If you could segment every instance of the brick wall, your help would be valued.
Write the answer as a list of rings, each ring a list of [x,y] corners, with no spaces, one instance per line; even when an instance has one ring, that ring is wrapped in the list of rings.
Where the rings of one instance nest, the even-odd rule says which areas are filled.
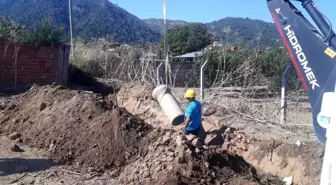
[[[69,46],[45,47],[36,47],[29,45],[10,44],[9,42],[0,40],[0,86],[5,86],[28,85],[35,83],[42,85],[49,84],[55,82],[59,84],[66,85],[67,83],[67,75],[69,59]]]

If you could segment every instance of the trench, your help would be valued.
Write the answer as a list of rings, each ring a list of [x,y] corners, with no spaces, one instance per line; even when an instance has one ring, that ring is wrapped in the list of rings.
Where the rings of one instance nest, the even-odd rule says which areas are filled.
[[[213,165],[219,173],[224,166],[231,166],[231,169],[239,174],[239,163],[246,163],[256,170],[260,184],[279,184],[279,180],[289,177],[293,177],[293,185],[319,184],[320,170],[322,166],[323,154],[323,149],[317,142],[305,143],[305,145],[299,147],[293,143],[287,143],[285,139],[278,141],[270,138],[269,140],[259,140],[252,137],[254,136],[244,136],[247,138],[253,138],[246,144],[244,149],[242,149],[240,144],[235,145],[231,145],[229,151],[237,155],[231,160],[223,160],[223,155],[218,154],[206,159],[212,167]],[[116,94],[118,105],[124,108],[153,126],[153,127],[162,128],[177,129],[168,123],[164,114],[158,104],[151,97],[151,91],[152,87],[141,85],[129,84],[122,87]],[[224,142],[220,147],[216,146],[225,154],[221,147],[226,146]],[[225,157],[233,157],[227,155]],[[225,140],[225,138],[220,139]]]
[[[110,100],[115,102],[119,108],[114,108],[100,98],[96,94],[72,91],[58,86],[50,86],[34,89],[25,94],[21,95],[11,102],[16,105],[12,111],[10,103],[5,111],[9,117],[2,120],[4,124],[2,130],[11,133],[15,131],[23,133],[23,141],[28,140],[37,146],[49,148],[51,143],[58,142],[59,149],[54,151],[56,157],[69,157],[67,150],[75,143],[79,146],[75,157],[88,165],[94,164],[98,167],[115,164],[118,159],[121,163],[129,162],[126,167],[129,171],[125,170],[124,174],[127,179],[132,174],[138,174],[134,170],[145,164],[151,166],[152,171],[161,170],[163,174],[158,177],[167,175],[167,169],[177,166],[180,170],[168,173],[173,175],[173,179],[178,177],[174,184],[214,184],[218,183],[255,185],[260,184],[279,184],[284,177],[292,176],[295,185],[318,184],[323,157],[323,148],[316,142],[306,142],[302,146],[298,146],[283,139],[277,140],[269,138],[264,139],[256,138],[252,135],[245,135],[234,128],[218,128],[218,135],[211,139],[210,146],[199,154],[195,154],[195,149],[191,144],[183,153],[190,151],[192,155],[187,156],[187,162],[176,161],[181,150],[177,145],[178,127],[170,125],[158,104],[151,97],[151,86],[132,84],[125,84],[119,88]],[[145,148],[149,148],[146,155],[141,153],[139,158],[134,155],[134,162],[127,158],[138,148],[137,144],[141,143],[139,139],[147,133],[152,133],[154,137],[148,137]],[[84,149],[90,146],[85,143],[93,138],[96,144],[92,146],[101,153],[100,163],[97,163],[96,152]],[[60,113],[73,106],[70,120],[73,124],[65,124],[70,121]],[[59,133],[64,133],[58,141],[50,140],[51,135],[46,132],[55,134],[54,138],[59,138]],[[90,122],[94,128],[79,126]],[[42,123],[37,127],[31,128],[31,123]],[[89,133],[81,137],[72,137],[84,132]],[[21,124],[13,124],[9,120],[21,121]],[[183,170],[189,170],[190,174],[183,174]],[[70,140],[64,137],[72,138],[73,142],[66,142]],[[114,138],[119,138],[120,142],[116,143]],[[115,122],[120,119],[120,123],[106,124]],[[111,116],[110,108],[115,111]],[[89,152],[83,157],[83,151]],[[121,127],[117,125],[124,125],[126,130]],[[124,146],[128,147],[126,151],[124,153]],[[139,175],[132,180],[137,181]],[[164,159],[165,164],[159,164]],[[43,121],[47,116],[48,122]],[[69,134],[70,127],[73,134]],[[113,148],[110,143],[116,144]],[[111,142],[106,142],[109,137]],[[42,104],[47,105],[40,108]],[[189,143],[193,144],[192,139]],[[143,176],[147,177],[146,172]]]

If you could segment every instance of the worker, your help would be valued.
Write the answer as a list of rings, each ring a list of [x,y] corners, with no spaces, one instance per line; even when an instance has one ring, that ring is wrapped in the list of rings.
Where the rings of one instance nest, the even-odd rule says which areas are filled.
[[[196,136],[197,140],[196,147],[199,148],[203,146],[203,132],[202,134],[203,129],[201,121],[202,119],[202,106],[200,102],[195,99],[196,98],[196,94],[194,90],[190,89],[188,90],[187,90],[184,97],[185,97],[188,102],[189,103],[185,113],[185,117],[184,126],[183,130],[185,135],[189,135],[191,134]]]

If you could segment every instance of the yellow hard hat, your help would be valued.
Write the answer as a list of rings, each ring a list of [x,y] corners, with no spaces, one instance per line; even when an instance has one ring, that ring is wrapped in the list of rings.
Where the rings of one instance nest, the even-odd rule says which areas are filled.
[[[187,90],[185,94],[185,98],[195,98],[196,96],[196,94],[194,90],[190,89],[188,90]]]

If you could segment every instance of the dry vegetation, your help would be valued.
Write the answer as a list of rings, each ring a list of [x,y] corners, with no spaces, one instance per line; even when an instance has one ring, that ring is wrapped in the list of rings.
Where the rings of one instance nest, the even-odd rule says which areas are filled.
[[[147,82],[155,84],[156,82],[156,68],[152,62],[148,62],[151,60],[146,54],[145,50],[137,48],[133,46],[127,45],[115,46],[111,46],[108,42],[104,41],[98,41],[94,43],[85,44],[80,41],[76,41],[75,46],[74,55],[71,59],[71,64],[75,66],[90,75],[94,77],[109,79],[113,79],[121,81],[133,82],[134,81]]]
[[[208,75],[206,80],[207,87],[204,91],[205,97],[202,101],[207,109],[223,109],[235,114],[244,120],[252,121],[258,124],[266,124],[286,131],[311,135],[313,132],[310,108],[306,95],[300,88],[289,91],[288,96],[286,125],[279,125],[280,119],[280,102],[279,87],[274,89],[270,87],[272,82],[259,67],[258,63],[260,63],[256,54],[239,58],[239,63],[234,67],[235,71],[231,71],[227,68],[220,68],[213,73],[214,78],[211,82]],[[158,84],[156,70],[158,63],[153,62],[153,58],[149,55],[152,51],[145,49],[135,48],[134,46],[124,45],[112,47],[105,41],[100,41],[95,43],[85,44],[77,39],[74,55],[71,61],[71,64],[91,75],[100,78],[106,81],[109,80],[125,82],[140,82],[154,85]],[[183,92],[187,87],[182,88],[175,86],[173,82],[171,86],[175,95],[182,105],[183,103]],[[197,84],[199,84],[199,70],[193,68],[191,72],[193,79],[197,81],[195,89],[199,90]],[[233,63],[236,57],[227,58],[218,63]],[[178,67],[171,72],[174,79],[176,78],[179,69]],[[212,68],[205,72],[209,73]]]

